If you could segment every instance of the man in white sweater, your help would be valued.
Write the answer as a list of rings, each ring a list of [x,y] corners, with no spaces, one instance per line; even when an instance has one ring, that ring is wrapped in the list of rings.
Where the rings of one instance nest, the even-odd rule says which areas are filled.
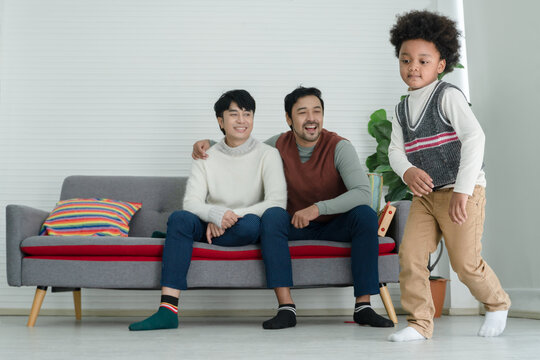
[[[188,288],[186,279],[191,260],[193,241],[207,242],[223,246],[238,246],[251,244],[259,241],[261,217],[266,210],[276,207],[284,209],[287,201],[285,180],[281,158],[277,150],[252,138],[253,120],[255,109],[255,101],[246,90],[231,90],[222,95],[214,107],[219,126],[225,137],[209,151],[212,155],[209,160],[195,160],[188,181],[183,205],[184,210],[174,212],[169,218],[162,262],[162,290],[161,303],[157,312],[145,320],[130,325],[129,330],[146,330],[178,328],[178,302],[181,290]],[[266,269],[266,271],[279,271],[279,269]]]

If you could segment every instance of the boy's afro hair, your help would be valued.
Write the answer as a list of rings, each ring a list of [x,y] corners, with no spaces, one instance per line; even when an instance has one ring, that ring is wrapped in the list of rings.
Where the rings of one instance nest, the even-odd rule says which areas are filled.
[[[397,17],[397,22],[390,31],[390,42],[395,48],[396,57],[399,57],[400,48],[403,42],[409,40],[420,39],[434,43],[441,55],[441,59],[446,59],[446,64],[445,73],[451,72],[458,62],[460,57],[459,52],[460,45],[458,39],[461,34],[457,29],[455,22],[447,17],[433,12],[414,10]]]

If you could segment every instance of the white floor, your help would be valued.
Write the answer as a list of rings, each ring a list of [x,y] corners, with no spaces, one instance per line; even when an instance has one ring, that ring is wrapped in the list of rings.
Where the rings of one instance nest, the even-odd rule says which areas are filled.
[[[351,319],[346,317],[300,317],[296,328],[277,331],[266,331],[261,328],[262,318],[237,317],[233,318],[211,318],[191,317],[181,318],[180,328],[176,330],[141,332],[128,332],[127,325],[140,318],[88,317],[77,323],[72,317],[46,316],[39,317],[35,328],[26,328],[26,317],[14,316],[1,316],[0,321],[0,359],[172,359],[384,359],[475,359],[540,359],[540,320],[510,318],[503,336],[496,338],[477,338],[476,333],[483,320],[483,316],[444,316],[436,321],[436,331],[432,340],[409,343],[390,343],[385,340],[396,329],[374,329],[344,322]],[[405,317],[399,316],[399,329],[406,325]]]

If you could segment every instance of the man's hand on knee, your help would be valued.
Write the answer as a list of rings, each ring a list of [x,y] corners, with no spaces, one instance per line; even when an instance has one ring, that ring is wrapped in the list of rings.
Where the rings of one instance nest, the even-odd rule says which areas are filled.
[[[291,223],[294,227],[300,229],[308,226],[310,221],[316,219],[319,215],[319,208],[314,204],[306,208],[298,211],[294,214],[292,218]]]
[[[206,232],[206,238],[208,243],[212,245],[212,238],[215,238],[220,236],[224,234],[225,230],[212,223],[208,223],[207,229]]]
[[[231,210],[227,210],[223,216],[221,226],[222,229],[227,229],[233,226],[238,220],[242,216],[239,216],[232,211]]]

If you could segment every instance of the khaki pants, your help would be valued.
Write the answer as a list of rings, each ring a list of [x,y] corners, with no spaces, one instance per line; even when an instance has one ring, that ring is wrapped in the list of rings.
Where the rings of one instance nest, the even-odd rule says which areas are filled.
[[[410,314],[407,319],[410,325],[424,336],[430,338],[433,332],[433,318],[435,310],[430,292],[428,262],[429,254],[435,251],[443,235],[451,265],[461,281],[466,285],[477,300],[483,303],[487,311],[507,310],[511,303],[509,297],[503,289],[495,273],[481,257],[481,240],[485,215],[485,189],[480,186],[476,186],[472,197],[468,200],[466,209],[468,217],[465,223],[460,226],[451,221],[448,212],[450,200],[453,194],[453,189],[442,189],[422,197],[414,197],[411,206],[402,243],[399,252],[401,269],[400,276],[401,301],[404,309]]]

